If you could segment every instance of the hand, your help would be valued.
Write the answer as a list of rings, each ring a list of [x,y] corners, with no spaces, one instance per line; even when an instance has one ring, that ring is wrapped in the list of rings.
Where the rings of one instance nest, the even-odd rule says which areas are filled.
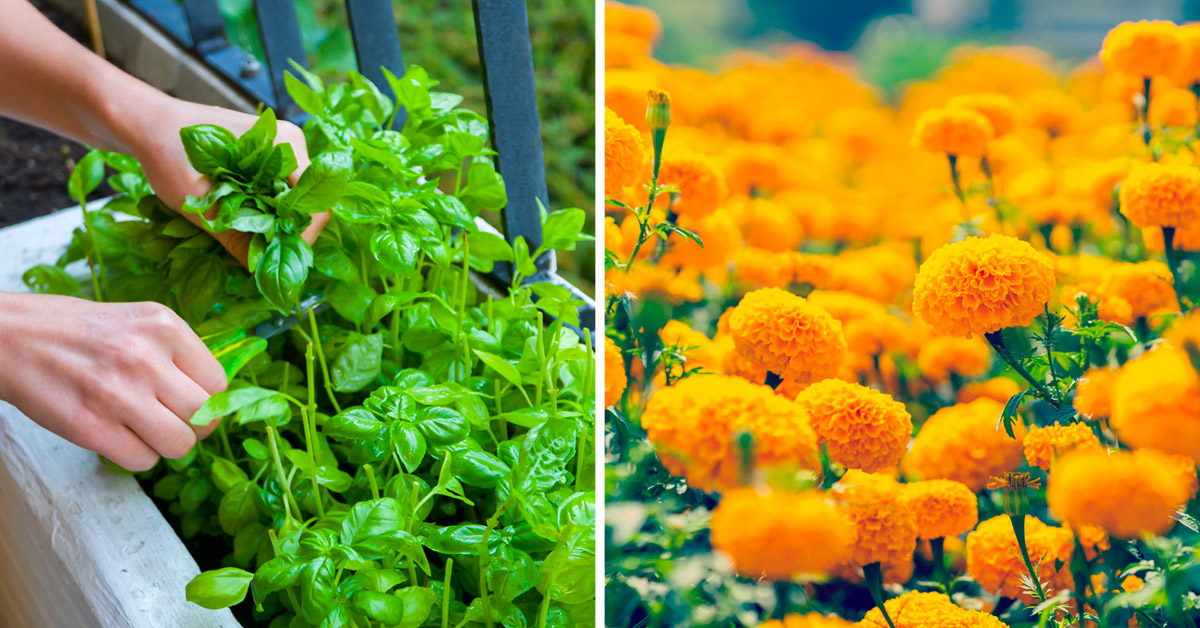
[[[237,135],[244,133],[258,120],[256,116],[208,105],[203,105],[163,96],[157,105],[144,108],[135,124],[121,124],[126,130],[124,143],[143,166],[149,183],[156,193],[168,206],[178,211],[188,195],[202,197],[210,187],[209,179],[195,171],[188,162],[179,133],[181,128],[199,124],[214,124],[225,128]],[[299,167],[288,178],[294,186],[309,163],[304,135],[300,128],[290,122],[279,121],[277,143],[290,143]],[[252,234],[228,231],[212,234],[242,265],[246,265]],[[312,223],[301,236],[311,245],[330,218],[329,212],[313,215]],[[183,213],[193,223],[203,227],[197,214]],[[215,207],[205,215],[212,220],[216,215]]]
[[[62,296],[0,293],[0,353],[8,367],[0,370],[0,399],[7,400],[43,427],[77,445],[96,452],[130,471],[149,470],[160,457],[181,458],[216,427],[216,422],[202,429],[187,422],[211,395],[226,389],[225,371],[187,324],[167,307],[153,303],[109,304]]]

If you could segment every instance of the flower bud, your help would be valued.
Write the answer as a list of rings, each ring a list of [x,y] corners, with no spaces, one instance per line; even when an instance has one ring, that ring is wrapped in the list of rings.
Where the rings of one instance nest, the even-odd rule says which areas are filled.
[[[647,125],[651,131],[663,131],[667,129],[671,122],[670,97],[667,92],[659,90],[649,90],[647,93],[647,100],[646,121]]]

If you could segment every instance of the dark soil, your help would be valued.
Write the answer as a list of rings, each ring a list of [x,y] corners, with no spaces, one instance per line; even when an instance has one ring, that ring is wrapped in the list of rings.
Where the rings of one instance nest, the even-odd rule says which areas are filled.
[[[22,123],[0,118],[0,228],[77,204],[68,196],[66,189],[68,177],[76,162],[87,151],[84,146],[51,133]],[[90,45],[86,27],[38,0],[33,0],[33,4],[57,26],[85,45]]]

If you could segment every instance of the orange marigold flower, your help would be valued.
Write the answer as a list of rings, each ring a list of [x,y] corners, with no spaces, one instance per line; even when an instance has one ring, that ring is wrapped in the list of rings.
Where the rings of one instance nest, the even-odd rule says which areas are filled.
[[[1012,522],[1007,515],[999,515],[983,522],[967,536],[967,571],[985,590],[1008,597],[1020,599],[1027,604],[1035,603],[1033,596],[1026,593],[1021,578],[1029,576],[1020,555]],[[1067,565],[1073,552],[1074,537],[1069,529],[1047,525],[1033,516],[1025,516],[1025,533],[1028,552],[1036,567],[1039,580],[1050,583],[1052,589],[1072,589],[1072,580]],[[1061,570],[1055,569],[1058,561],[1065,565]]]
[[[1178,227],[1174,233],[1173,248],[1178,251],[1200,251],[1200,224]],[[1164,246],[1161,229],[1147,229],[1142,231],[1143,240],[1148,250],[1160,253],[1164,251]]]
[[[685,155],[681,156],[663,156],[658,181],[660,185],[671,185],[679,190],[677,199],[671,207],[678,215],[698,218],[713,213],[724,199],[727,193],[724,175],[709,159],[698,155]]]
[[[605,193],[610,196],[619,193],[621,189],[636,184],[640,178],[644,163],[645,151],[641,136],[635,127],[626,123],[610,109],[605,108],[605,146]]]
[[[1108,534],[1103,528],[1093,525],[1083,525],[1074,527],[1074,532],[1080,544],[1085,549],[1085,555],[1088,560],[1092,560],[1110,548],[1110,539]]]
[[[761,625],[757,628],[853,628],[854,624],[836,617],[821,615],[817,613],[809,613],[804,615],[794,614],[787,615],[781,620],[771,620]]]
[[[605,336],[604,348],[605,388],[604,392],[605,406],[610,407],[620,402],[627,385],[624,361],[619,349],[611,339]]]
[[[1149,460],[1151,464],[1167,469],[1177,478],[1184,491],[1180,498],[1180,502],[1186,502],[1197,493],[1197,471],[1195,462],[1188,457],[1165,453],[1151,449],[1138,449],[1133,452],[1135,457],[1142,460]]]
[[[1183,456],[1200,461],[1200,380],[1186,353],[1180,349],[1164,346],[1151,351],[1127,363],[1121,370],[1112,393],[1112,409],[1110,424],[1124,443],[1137,448],[1145,447]]]
[[[683,356],[685,360],[685,367],[689,370],[699,368],[704,373],[720,373],[723,353],[706,335],[694,330],[684,322],[676,320],[670,320],[658,331],[664,347],[675,347]]]
[[[672,386],[658,390],[650,398],[641,421],[665,466],[674,474],[686,476],[689,484],[705,491],[740,485],[742,453],[737,442],[737,434],[744,431],[753,434],[752,452],[756,466],[762,468],[811,469],[816,467],[816,439],[803,409],[791,401],[775,395],[770,388],[738,378],[720,375],[691,376]]]
[[[840,511],[831,504],[823,494],[815,491],[795,494],[771,492],[761,493],[754,489],[742,488],[727,492],[711,515],[712,547],[730,556],[738,572],[749,577],[788,580],[799,574],[824,574],[837,565],[846,553],[853,538],[853,531]]]
[[[1058,90],[1045,89],[1037,91],[1024,98],[1021,103],[1021,109],[1028,124],[1033,127],[1044,131],[1052,138],[1062,135],[1070,129],[1072,124],[1079,116],[1079,106],[1070,96]]]
[[[1113,72],[1121,72],[1141,77],[1147,77],[1174,74],[1185,51],[1176,24],[1165,21],[1124,22],[1111,29],[1105,38],[1099,56],[1106,69]]]
[[[868,473],[858,470],[849,470],[839,481],[835,488],[841,492],[842,510],[855,531],[855,539],[851,546],[850,563],[860,566],[876,562],[887,564],[897,564],[910,559],[915,549],[917,530],[915,516],[900,501],[901,484],[889,476],[879,473]]]
[[[1023,442],[1025,459],[1032,465],[1049,472],[1054,461],[1071,451],[1093,449],[1099,449],[1100,443],[1098,438],[1087,424],[1080,422],[1061,425],[1056,422],[1050,426],[1030,428]]]
[[[820,307],[808,303],[805,299],[778,288],[765,288],[748,293],[738,305],[729,321],[730,331],[737,350],[740,354],[784,379],[815,381],[835,375],[845,358],[846,346],[840,323]]]
[[[1015,470],[1021,466],[1023,458],[1021,442],[1025,433],[1024,425],[1018,421],[1014,426],[1015,439],[1009,437],[1005,431],[997,426],[1004,404],[988,399],[978,399],[966,404],[959,404],[940,409],[926,421],[914,439],[910,450],[902,462],[902,468],[907,475],[920,479],[950,479],[963,483],[973,491],[983,490],[990,478]]]
[[[1112,315],[1103,308],[1104,301],[1122,301],[1128,304],[1129,321],[1118,318],[1109,319],[1129,325],[1138,317],[1148,317],[1162,313],[1179,311],[1179,306],[1170,269],[1163,263],[1155,259],[1136,263],[1121,263],[1112,265],[1102,273],[1100,283],[1095,289],[1095,295],[1101,299],[1101,316],[1107,319],[1106,314]]]
[[[966,338],[955,336],[934,336],[921,345],[917,357],[918,368],[925,377],[936,383],[944,382],[949,378],[951,373],[967,378],[979,377],[987,372],[991,364],[991,348],[986,341],[978,337]]]
[[[911,416],[902,404],[886,394],[859,384],[836,379],[824,379],[805,388],[796,399],[796,403],[807,410],[811,426],[821,442],[827,446],[829,459],[848,468],[872,472],[895,466],[906,451],[912,430]]]
[[[991,399],[1005,404],[1013,396],[1021,392],[1021,385],[1015,380],[1005,377],[996,377],[980,382],[967,382],[958,390],[957,403],[967,403],[982,398]]]
[[[1196,97],[1189,89],[1172,89],[1155,95],[1151,101],[1149,111],[1149,119],[1151,124],[1161,126],[1176,126],[1193,127],[1198,119]]]
[[[1112,391],[1119,373],[1117,369],[1093,368],[1084,373],[1078,382],[1073,405],[1077,412],[1088,418],[1095,418],[1108,417],[1111,412],[1111,405]]]
[[[913,309],[922,320],[943,333],[966,336],[997,331],[1006,327],[1029,325],[1048,303],[1055,282],[1052,262],[1026,242],[1008,236],[992,235],[985,238],[973,237],[943,246],[932,253],[919,270],[915,280]]]
[[[1176,31],[1183,48],[1183,57],[1179,63],[1176,75],[1172,77],[1174,83],[1181,86],[1188,86],[1200,80],[1200,25],[1193,23],[1180,26]]]
[[[1016,126],[1018,109],[1016,103],[1008,96],[997,93],[985,93],[957,96],[950,99],[947,104],[950,107],[966,108],[977,112],[985,116],[991,124],[996,137],[1004,136]]]
[[[886,145],[893,128],[892,119],[886,109],[859,107],[837,108],[824,122],[822,129],[824,135],[844,148],[855,161],[863,162],[878,154],[881,148]]]
[[[1135,575],[1129,575],[1122,580],[1121,584],[1121,588],[1124,592],[1129,593],[1135,592],[1141,590],[1145,584],[1144,580]]]
[[[909,332],[909,326],[897,316],[893,316],[879,303],[866,297],[850,292],[834,290],[815,290],[808,295],[807,300],[825,310],[841,322],[849,351],[869,356],[879,355],[901,344]]]
[[[975,110],[959,107],[947,107],[927,110],[917,119],[913,137],[913,144],[931,152],[964,157],[978,157],[984,154],[987,144],[996,134],[987,116]]]
[[[974,528],[978,521],[977,500],[976,495],[964,484],[950,480],[938,479],[908,483],[903,485],[900,501],[915,515],[919,539],[930,539],[956,536]]]
[[[1172,346],[1187,351],[1195,351],[1200,349],[1200,312],[1194,312],[1184,316],[1176,318],[1163,335],[1164,339]]]
[[[1120,212],[1140,228],[1157,227],[1179,227],[1193,225],[1200,219],[1200,170],[1192,166],[1149,163],[1136,166],[1124,180],[1119,191]]]
[[[911,591],[884,602],[889,617],[895,624],[896,628],[1006,628],[1005,624],[996,617],[979,611],[962,609],[943,593]],[[861,628],[889,628],[889,625],[878,608],[872,608],[857,625]]]
[[[1133,456],[1132,452],[1092,450],[1075,452],[1063,457],[1050,473],[1047,489],[1047,502],[1052,512],[1061,519],[1076,525],[1098,525],[1115,537],[1126,539],[1136,537],[1143,533],[1164,534],[1173,524],[1172,515],[1184,500],[1185,490],[1178,476],[1159,459]]]

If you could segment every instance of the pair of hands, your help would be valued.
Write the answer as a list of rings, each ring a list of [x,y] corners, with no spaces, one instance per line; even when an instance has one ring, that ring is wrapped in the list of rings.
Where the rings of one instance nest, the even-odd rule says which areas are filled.
[[[211,395],[226,389],[225,371],[187,324],[165,306],[152,303],[118,304],[47,295],[0,294],[0,356],[14,368],[0,369],[0,399],[7,400],[40,425],[79,446],[95,451],[130,471],[150,469],[160,457],[182,458],[217,425],[197,429],[187,422]],[[124,145],[142,164],[151,187],[168,206],[179,209],[188,195],[201,196],[209,189],[209,181],[189,166],[178,131],[194,124],[215,124],[241,135],[258,119],[251,115],[165,97],[126,128]],[[293,184],[309,163],[302,131],[290,122],[279,122],[277,142],[292,144],[299,167],[292,177]],[[231,231],[212,235],[245,265],[252,235]],[[329,219],[328,213],[316,215],[303,237],[312,243]],[[183,214],[199,226],[199,216]]]

